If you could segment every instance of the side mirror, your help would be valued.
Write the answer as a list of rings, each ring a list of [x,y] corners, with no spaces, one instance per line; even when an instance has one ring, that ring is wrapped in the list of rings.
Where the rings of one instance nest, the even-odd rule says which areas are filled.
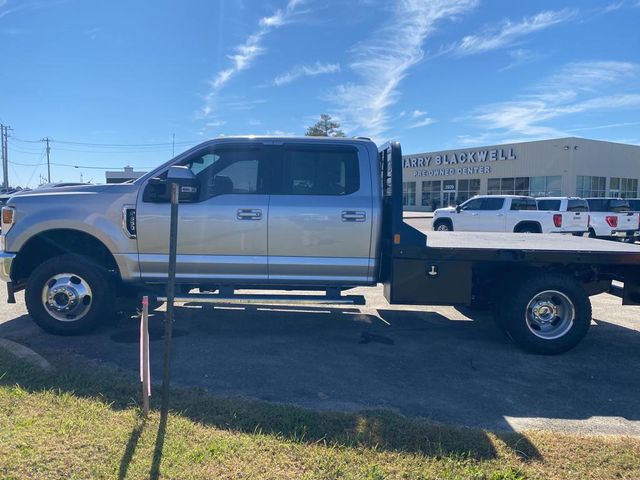
[[[175,165],[170,167],[167,173],[167,178],[166,183],[169,184],[175,183],[178,185],[179,193],[179,201],[183,202],[192,202],[198,200],[199,188],[199,180],[192,170],[185,166],[179,166]]]
[[[462,209],[463,208],[459,205],[456,205],[455,210],[458,213],[460,213]]]

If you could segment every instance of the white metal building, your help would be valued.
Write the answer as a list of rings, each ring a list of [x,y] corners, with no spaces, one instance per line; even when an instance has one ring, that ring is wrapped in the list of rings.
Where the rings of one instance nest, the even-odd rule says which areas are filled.
[[[511,194],[539,196],[570,196],[593,197],[616,196],[628,198],[637,198],[640,175],[640,146],[569,137],[557,139],[405,155],[403,159],[403,200],[406,210],[429,211],[442,206],[455,205],[477,194]]]
[[[142,176],[148,172],[141,171],[134,171],[133,167],[127,166],[121,171],[106,171],[105,175],[107,184],[118,183],[123,183],[130,180],[134,180]]]

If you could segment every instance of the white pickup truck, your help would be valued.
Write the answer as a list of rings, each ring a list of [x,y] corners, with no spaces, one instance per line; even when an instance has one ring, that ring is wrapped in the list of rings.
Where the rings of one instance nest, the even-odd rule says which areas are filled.
[[[640,230],[640,214],[632,212],[628,201],[620,198],[587,198],[591,218],[589,230],[589,236],[593,238],[633,240],[638,237]]]
[[[434,212],[433,229],[439,231],[468,231],[534,233],[562,233],[580,234],[588,232],[588,214],[584,213],[539,211],[536,201],[533,197],[509,195],[487,195],[474,197],[458,206],[438,209]]]

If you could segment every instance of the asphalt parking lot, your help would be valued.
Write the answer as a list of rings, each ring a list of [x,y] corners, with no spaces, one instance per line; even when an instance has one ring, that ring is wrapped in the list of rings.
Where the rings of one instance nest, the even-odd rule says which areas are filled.
[[[367,295],[367,308],[335,308],[292,306],[213,306],[180,305],[176,314],[172,377],[174,384],[199,387],[218,395],[243,397],[319,409],[351,411],[366,409],[389,409],[410,417],[419,417],[445,423],[501,430],[545,428],[576,432],[640,435],[640,307],[621,307],[619,299],[606,294],[594,298],[594,322],[586,339],[575,350],[558,357],[543,357],[524,353],[508,342],[489,316],[460,311],[450,307],[389,307],[379,288],[354,291]],[[44,356],[63,351],[88,360],[107,363],[135,373],[138,367],[137,320],[122,318],[92,334],[81,337],[58,337],[45,334],[27,317],[22,293],[15,305],[3,304],[0,317],[0,336],[25,344]],[[161,381],[163,308],[151,317],[152,380]],[[2,283],[0,295],[3,302],[7,291]]]

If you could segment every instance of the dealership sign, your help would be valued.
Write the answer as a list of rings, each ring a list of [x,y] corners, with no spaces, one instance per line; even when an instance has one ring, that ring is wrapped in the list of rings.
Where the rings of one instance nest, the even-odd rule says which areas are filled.
[[[490,162],[516,160],[516,155],[513,148],[501,148],[497,149],[489,149],[457,152],[419,157],[403,158],[403,168],[429,168],[429,170],[418,170],[414,172],[414,176],[445,176],[457,174],[462,175],[467,175],[486,174],[491,173],[491,166],[485,163]],[[456,168],[451,166],[456,164]],[[485,165],[476,165],[479,163]]]

